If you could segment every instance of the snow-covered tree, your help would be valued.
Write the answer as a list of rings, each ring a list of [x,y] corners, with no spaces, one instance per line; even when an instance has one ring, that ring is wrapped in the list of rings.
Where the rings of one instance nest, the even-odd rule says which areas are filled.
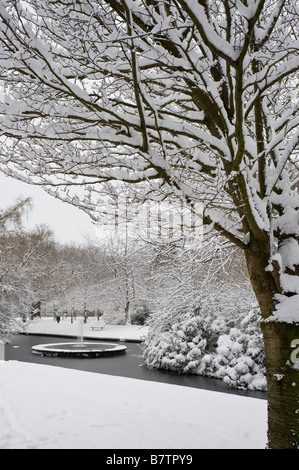
[[[23,308],[31,294],[30,289],[27,288],[17,274],[20,268],[20,262],[15,263],[15,241],[20,238],[22,223],[22,218],[30,205],[30,199],[21,199],[10,207],[0,210],[0,339],[8,340],[10,336],[20,330],[20,322],[21,318],[20,313],[24,313]]]
[[[298,233],[299,209],[298,184],[298,99],[298,6],[296,0],[171,0],[164,2],[156,0],[90,0],[66,2],[62,0],[1,0],[0,5],[0,73],[4,92],[1,98],[1,170],[25,180],[57,185],[56,196],[61,185],[70,184],[67,200],[89,211],[96,209],[96,190],[103,184],[122,181],[126,187],[134,184],[134,192],[141,198],[156,197],[180,197],[190,204],[201,202],[204,207],[204,222],[211,225],[244,251],[252,285],[261,310],[267,372],[269,413],[268,445],[272,448],[298,448],[298,366],[291,360],[294,341],[298,337],[299,261]],[[85,195],[75,195],[77,186],[87,189]]]
[[[98,309],[102,308],[103,302],[103,296],[100,285],[107,276],[106,269],[106,259],[102,252],[98,249],[92,246],[86,245],[78,246],[61,246],[61,256],[65,264],[68,268],[69,274],[69,280],[68,287],[66,288],[64,297],[59,299],[61,304],[59,307],[69,312],[75,311],[82,315],[85,309],[90,314],[91,312],[95,313]]]
[[[136,316],[136,310],[142,308],[143,303],[146,304],[149,294],[151,254],[145,243],[137,239],[131,239],[127,237],[115,238],[110,237],[100,248],[106,254],[106,263],[105,268],[107,277],[98,288],[100,288],[105,310],[110,318],[116,320],[117,316],[121,323],[132,323],[132,317]]]
[[[9,207],[0,211],[0,334],[4,338],[8,339],[9,335],[19,330],[21,318],[26,319],[33,319],[36,315],[40,316],[42,311],[52,303],[62,302],[66,291],[74,281],[74,276],[70,275],[72,271],[71,263],[66,261],[62,255],[63,247],[56,243],[50,229],[46,226],[41,225],[30,231],[26,231],[22,224],[24,216],[30,210],[30,199],[21,199]]]

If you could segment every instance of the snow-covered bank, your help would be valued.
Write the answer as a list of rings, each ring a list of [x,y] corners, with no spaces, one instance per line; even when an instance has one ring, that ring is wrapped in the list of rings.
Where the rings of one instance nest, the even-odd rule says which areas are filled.
[[[92,330],[91,326],[97,322],[89,320],[86,324],[83,324],[83,332],[84,338],[116,340],[137,341],[142,339],[147,333],[147,327],[136,325],[106,325],[103,330]],[[30,334],[38,334],[79,337],[80,329],[80,320],[75,320],[72,324],[69,318],[64,319],[57,323],[52,317],[43,317],[41,320],[37,319],[26,324],[25,331]]]
[[[94,449],[243,449],[266,448],[266,401],[257,399],[172,385],[97,374],[50,366],[9,361],[0,363],[0,449],[26,448],[45,449],[89,448]]]

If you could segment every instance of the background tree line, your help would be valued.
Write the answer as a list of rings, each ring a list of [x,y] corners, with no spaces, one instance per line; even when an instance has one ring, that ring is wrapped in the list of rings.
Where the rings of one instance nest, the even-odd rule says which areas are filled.
[[[33,318],[40,315],[65,314],[82,314],[85,310],[90,316],[105,312],[112,323],[131,321],[130,312],[145,302],[145,286],[140,281],[139,271],[144,268],[144,261],[140,252],[134,254],[131,249],[129,256],[112,239],[109,244],[99,245],[95,242],[87,242],[83,245],[67,244],[60,244],[55,239],[54,233],[46,226],[41,225],[30,231],[24,229],[23,219],[30,210],[31,203],[29,199],[19,199],[13,206],[0,210],[0,306],[1,326],[0,333],[3,338],[15,331],[17,319]]]
[[[198,306],[207,304],[214,313],[231,309],[238,304],[239,291],[247,292],[248,303],[238,305],[241,310],[248,311],[249,306],[255,303],[241,253],[223,240],[210,238],[199,248],[192,250],[171,243],[158,245],[134,238],[111,238],[104,240],[88,240],[82,245],[57,243],[53,232],[46,226],[38,226],[33,230],[25,230],[22,221],[31,208],[31,201],[27,199],[20,199],[12,206],[0,211],[0,244],[1,250],[0,267],[1,317],[8,319],[25,316],[32,319],[39,313],[39,309],[33,307],[39,303],[41,315],[51,315],[57,312],[69,314],[74,313],[82,314],[86,310],[91,315],[98,315],[98,311],[105,314],[108,322],[115,323],[137,322],[143,323],[150,312],[166,310],[170,312],[172,307],[179,309],[187,305],[195,311]],[[0,331],[9,331],[8,326]]]

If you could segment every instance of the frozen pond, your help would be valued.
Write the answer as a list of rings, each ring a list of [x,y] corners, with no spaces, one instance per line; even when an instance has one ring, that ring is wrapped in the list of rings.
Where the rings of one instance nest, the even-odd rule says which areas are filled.
[[[120,342],[119,344],[127,347],[126,354],[115,357],[91,358],[82,359],[82,358],[55,357],[43,356],[32,354],[31,348],[42,343],[57,343],[73,341],[71,338],[34,335],[19,335],[9,344],[5,345],[5,360],[14,360],[26,362],[31,362],[81,370],[92,372],[152,381],[161,382],[222,392],[231,393],[259,398],[266,399],[266,393],[257,391],[253,392],[230,389],[222,380],[191,375],[180,375],[173,372],[154,370],[150,370],[142,364],[142,351],[140,343],[130,342]],[[100,339],[99,343],[106,343]]]

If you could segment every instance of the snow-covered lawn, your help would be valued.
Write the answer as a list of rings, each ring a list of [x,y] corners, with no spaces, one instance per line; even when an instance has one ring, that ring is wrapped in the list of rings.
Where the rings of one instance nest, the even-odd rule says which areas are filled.
[[[22,448],[49,449],[81,449],[85,448],[96,449],[226,449],[266,448],[266,427],[267,401],[258,399],[180,386],[98,374],[38,364],[21,363],[16,361],[0,362],[0,449]],[[45,328],[46,322],[31,323],[30,330],[40,328]],[[124,326],[122,333],[133,332],[134,328]],[[55,325],[52,319],[52,328],[66,326],[63,322]],[[108,334],[108,326],[104,331]]]
[[[85,338],[117,340],[121,339],[126,340],[138,340],[147,334],[147,327],[136,325],[106,325],[103,330],[97,330],[93,331],[91,328],[93,324],[96,324],[96,321],[89,320],[86,324],[83,324],[83,333]],[[59,324],[50,317],[47,318],[37,319],[28,323],[26,327],[26,332],[33,334],[47,334],[64,336],[62,335],[78,337],[81,332],[81,327],[80,320],[75,320],[72,324],[69,318],[61,320]]]

